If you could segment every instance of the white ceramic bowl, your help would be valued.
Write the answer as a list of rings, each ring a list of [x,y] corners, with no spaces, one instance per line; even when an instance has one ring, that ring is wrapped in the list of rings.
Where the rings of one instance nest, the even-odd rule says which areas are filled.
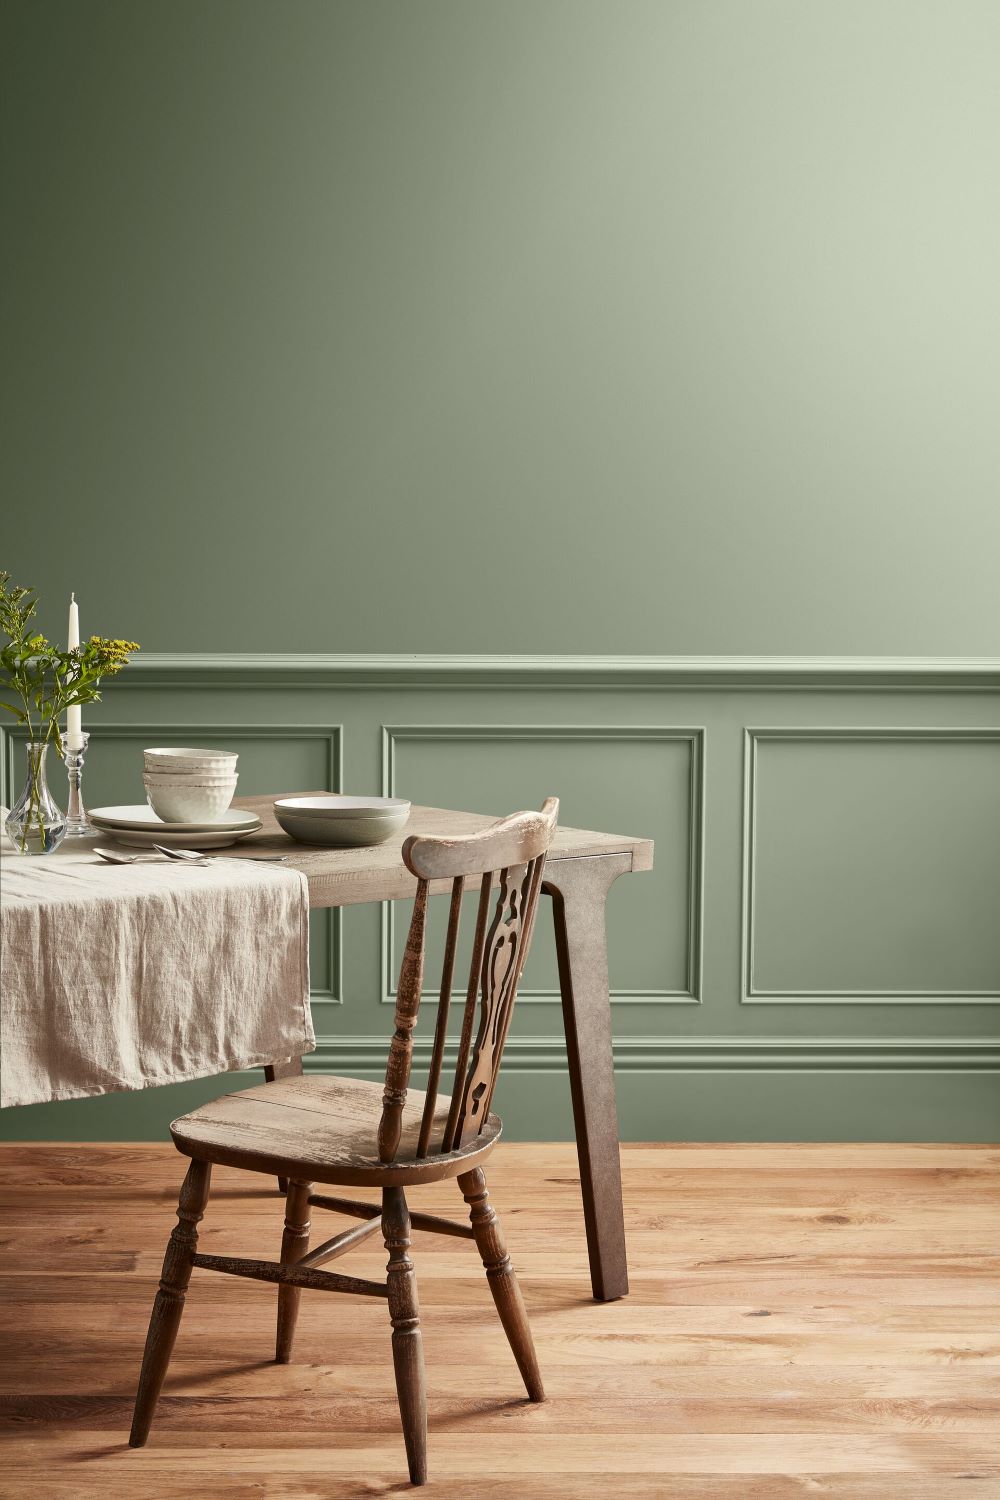
[[[227,771],[234,773],[239,753],[191,747],[154,747],[143,751],[146,770],[159,770],[190,774],[196,770]]]
[[[218,774],[205,772],[189,775],[179,775],[172,773],[145,771],[143,779],[147,785],[175,786],[182,788],[197,785],[222,785],[234,783],[238,780],[238,774],[229,772]]]
[[[165,822],[204,822],[219,818],[230,807],[236,788],[236,778],[224,785],[206,786],[193,785],[182,787],[147,786],[147,799],[154,812]]]
[[[410,815],[410,803],[402,799],[331,796],[324,798],[287,798],[276,801],[274,807],[276,819],[285,832],[300,842],[319,845],[349,847],[370,846],[384,842],[404,827]]]
[[[297,818],[286,810],[275,810],[276,821],[287,834],[299,843],[335,847],[370,847],[384,842],[393,836],[406,821],[385,818],[375,819],[362,817],[347,819]]]

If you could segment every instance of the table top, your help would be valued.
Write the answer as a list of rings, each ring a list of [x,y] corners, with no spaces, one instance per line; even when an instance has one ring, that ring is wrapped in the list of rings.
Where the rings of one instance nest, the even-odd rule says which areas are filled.
[[[411,897],[417,883],[401,860],[402,841],[414,834],[453,836],[479,831],[496,821],[496,816],[414,805],[405,829],[380,846],[346,849],[309,847],[296,843],[279,828],[273,816],[273,801],[282,796],[323,796],[324,791],[296,791],[235,799],[233,806],[254,811],[262,819],[263,831],[225,850],[227,857],[277,851],[289,855],[288,864],[307,875],[311,907],[320,908]],[[654,843],[649,839],[559,826],[549,856],[549,861],[600,855],[630,853],[632,872],[652,869]],[[431,882],[431,892],[450,890],[450,880]]]

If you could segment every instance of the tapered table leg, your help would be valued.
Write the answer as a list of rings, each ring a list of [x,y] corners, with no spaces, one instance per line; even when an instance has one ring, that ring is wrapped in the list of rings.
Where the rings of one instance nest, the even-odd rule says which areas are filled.
[[[552,899],[563,1013],[593,1293],[597,1300],[608,1301],[627,1295],[628,1286],[611,1025],[605,912],[607,892],[615,879],[632,868],[629,853],[548,861],[543,886]]]

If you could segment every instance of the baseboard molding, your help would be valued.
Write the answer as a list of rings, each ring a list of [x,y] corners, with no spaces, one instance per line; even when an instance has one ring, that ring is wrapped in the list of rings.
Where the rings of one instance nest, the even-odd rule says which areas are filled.
[[[618,1073],[733,1071],[745,1072],[804,1071],[843,1072],[865,1071],[1000,1072],[1000,1040],[988,1037],[899,1039],[699,1038],[666,1038],[655,1036],[638,1036],[614,1041],[615,1068]],[[307,1072],[383,1072],[389,1044],[384,1036],[321,1037],[316,1051],[304,1059]],[[565,1041],[561,1036],[509,1039],[505,1055],[504,1074],[564,1071],[566,1063]],[[432,1044],[429,1039],[414,1039],[414,1070],[427,1068]],[[445,1071],[453,1064],[458,1040],[452,1040],[445,1052]]]

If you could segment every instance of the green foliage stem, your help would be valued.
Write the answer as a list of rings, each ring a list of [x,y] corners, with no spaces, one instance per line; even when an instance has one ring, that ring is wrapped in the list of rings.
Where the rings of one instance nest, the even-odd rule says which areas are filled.
[[[37,609],[37,595],[32,589],[11,585],[9,573],[0,571],[0,627],[9,639],[0,650],[0,680],[5,696],[0,705],[26,727],[31,741],[44,744],[53,739],[62,755],[60,722],[69,707],[99,701],[101,678],[115,674],[129,663],[130,655],[140,649],[137,642],[93,636],[72,651],[56,649],[43,634],[31,629]]]
[[[32,626],[37,610],[37,595],[34,589],[12,585],[9,573],[0,570],[0,628],[8,639],[0,649],[0,707],[26,728],[29,742],[39,747],[37,768],[32,764],[32,807],[37,809],[40,823],[40,767],[44,746],[54,739],[60,757],[64,753],[60,723],[69,708],[99,701],[101,678],[117,674],[129,662],[130,654],[140,649],[136,642],[93,636],[74,650],[60,650]]]

